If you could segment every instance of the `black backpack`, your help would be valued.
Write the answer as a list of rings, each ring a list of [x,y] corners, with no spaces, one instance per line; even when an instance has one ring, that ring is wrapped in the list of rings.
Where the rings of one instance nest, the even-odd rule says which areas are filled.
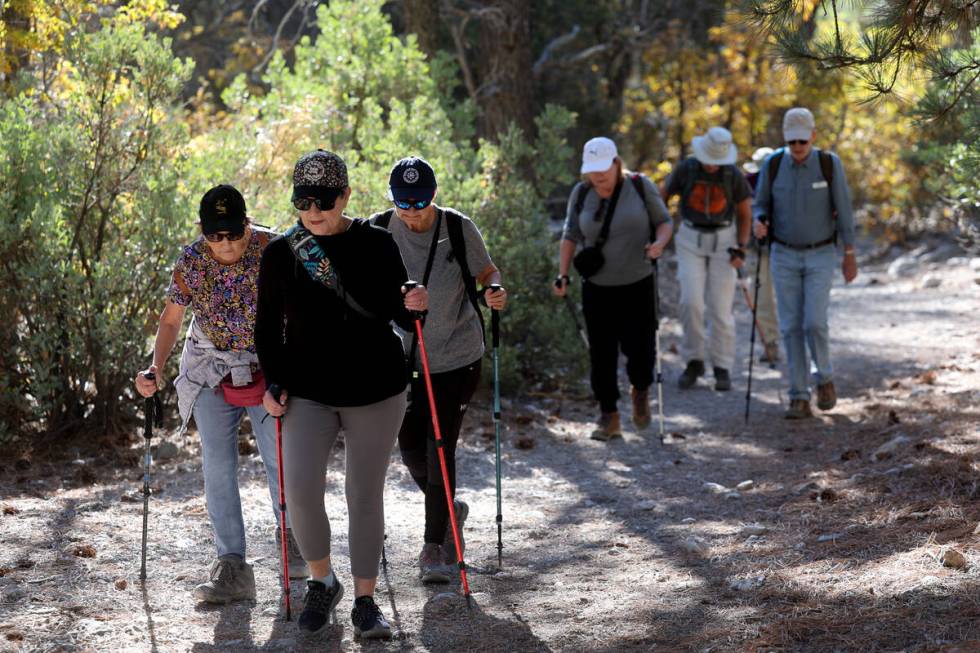
[[[462,227],[463,216],[455,210],[441,207],[436,210],[442,211],[446,219],[446,225],[451,249],[450,260],[455,259],[460,267],[466,293],[479,319],[481,326],[481,332],[485,333],[484,319],[479,303],[480,295],[476,287],[476,278],[471,273],[467,261],[465,243]],[[394,209],[388,209],[371,220],[373,224],[387,230],[394,213]]]

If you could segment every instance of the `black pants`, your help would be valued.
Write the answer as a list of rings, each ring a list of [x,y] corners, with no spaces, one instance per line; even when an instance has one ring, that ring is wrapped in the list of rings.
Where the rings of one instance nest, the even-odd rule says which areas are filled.
[[[641,391],[647,389],[653,381],[655,356],[653,275],[634,283],[621,286],[599,286],[586,281],[583,285],[583,308],[590,346],[591,384],[593,392],[602,412],[616,412],[619,393],[617,374],[618,357],[620,350],[626,356],[628,377],[632,385]]]
[[[411,398],[398,438],[402,459],[413,478],[425,495],[425,521],[424,542],[442,544],[449,521],[449,514],[424,378],[421,374],[411,382]],[[467,406],[479,383],[482,358],[469,365],[447,372],[435,374],[431,376],[451,492],[455,495],[456,480],[455,469],[455,451],[462,422]]]

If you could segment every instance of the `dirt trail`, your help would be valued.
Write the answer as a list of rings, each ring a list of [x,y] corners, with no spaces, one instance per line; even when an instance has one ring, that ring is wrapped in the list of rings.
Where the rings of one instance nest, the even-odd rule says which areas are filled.
[[[398,628],[398,638],[363,649],[421,651],[980,651],[980,478],[978,474],[980,390],[979,274],[963,264],[942,266],[943,284],[925,290],[920,276],[895,279],[879,267],[866,267],[858,284],[833,289],[832,345],[840,402],[834,411],[802,424],[782,420],[785,386],[780,372],[757,364],[752,423],[743,425],[745,368],[735,369],[733,392],[717,393],[705,382],[685,393],[675,389],[682,363],[676,354],[665,355],[668,444],[660,447],[653,429],[607,445],[588,440],[593,407],[587,401],[538,396],[532,403],[505,402],[504,570],[497,570],[492,428],[486,409],[472,410],[460,455],[461,496],[473,507],[467,526],[473,609],[442,587],[420,587],[414,565],[421,538],[421,499],[397,458],[392,463],[386,497],[389,571],[379,582],[379,603]],[[2,542],[0,553],[0,651],[155,651],[356,650],[344,600],[339,625],[310,640],[282,621],[269,502],[257,456],[244,457],[241,475],[250,550],[258,587],[258,602],[218,608],[196,605],[188,591],[203,577],[212,554],[196,445],[188,445],[176,459],[157,464],[152,475],[160,493],[152,499],[149,580],[144,594],[138,581],[141,504],[121,499],[139,489],[138,465],[118,469],[93,458],[4,467],[0,476]],[[341,580],[350,588],[342,474],[330,471],[326,503],[335,528],[334,556]],[[748,313],[739,307],[739,361],[747,361]],[[966,570],[944,567],[940,558],[949,547],[966,554]],[[667,319],[663,342],[665,350],[679,343],[677,320]],[[901,436],[891,454],[873,459],[876,448]],[[294,606],[301,605],[300,583],[295,583]],[[666,304],[677,288],[665,286]]]

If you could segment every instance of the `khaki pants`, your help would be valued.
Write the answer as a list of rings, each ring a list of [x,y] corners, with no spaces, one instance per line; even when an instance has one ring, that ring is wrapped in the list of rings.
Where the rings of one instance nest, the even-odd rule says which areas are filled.
[[[769,248],[764,246],[757,249],[757,255],[762,257],[759,273],[760,286],[759,291],[757,313],[756,318],[763,334],[765,339],[764,345],[773,346],[778,352],[779,330],[776,312],[776,302],[774,288],[770,268],[770,261]],[[754,294],[754,284],[751,289]]]
[[[701,360],[730,371],[733,367],[735,354],[735,326],[733,303],[736,285],[736,271],[731,265],[727,249],[736,246],[736,228],[734,224],[713,232],[700,232],[683,223],[677,232],[676,242],[680,288],[680,314],[684,333],[682,353],[686,361]],[[708,340],[704,337],[707,317]]]

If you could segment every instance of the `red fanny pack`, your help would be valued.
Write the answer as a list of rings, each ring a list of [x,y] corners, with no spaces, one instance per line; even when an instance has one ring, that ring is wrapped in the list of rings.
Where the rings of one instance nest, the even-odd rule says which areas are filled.
[[[243,386],[234,386],[229,374],[221,381],[220,386],[225,402],[231,405],[241,407],[248,407],[261,405],[266,389],[266,384],[263,373],[259,370],[254,373],[252,382]]]

